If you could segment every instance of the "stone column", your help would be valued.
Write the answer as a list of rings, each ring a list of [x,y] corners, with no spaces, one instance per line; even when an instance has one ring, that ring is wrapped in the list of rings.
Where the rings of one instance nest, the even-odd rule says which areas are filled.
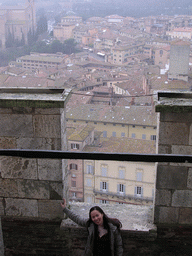
[[[0,219],[0,256],[4,256],[4,249],[3,236],[1,222],[1,216]]]
[[[154,220],[155,224],[160,225],[162,224],[167,225],[192,225],[192,164],[186,163],[158,163],[157,167],[156,186],[156,194],[155,203]],[[177,92],[161,93],[161,97],[158,98],[156,102],[156,111],[159,112],[159,120],[158,125],[159,133],[157,142],[158,154],[171,154],[192,155],[192,93],[175,93]]]

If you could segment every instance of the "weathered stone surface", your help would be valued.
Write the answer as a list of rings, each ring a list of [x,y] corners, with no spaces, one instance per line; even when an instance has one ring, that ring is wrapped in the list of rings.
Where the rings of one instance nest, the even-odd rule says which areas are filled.
[[[12,216],[29,217],[38,217],[38,209],[37,200],[19,199],[6,198],[5,201],[6,206],[5,208],[6,216]]]
[[[37,179],[37,164],[36,159],[30,159],[15,157],[1,157],[0,160],[1,168],[1,172],[2,178],[14,178],[33,179]]]
[[[166,206],[170,206],[171,202],[171,192],[170,190],[166,190],[162,189],[162,190],[157,189],[156,192],[156,197],[155,201],[156,205]]]
[[[182,224],[190,224],[191,226],[192,220],[192,208],[181,208],[180,210],[179,223]]]
[[[1,216],[0,219],[0,255],[3,256],[4,256],[4,247],[3,236],[2,227],[1,220]]]
[[[188,173],[187,186],[188,189],[192,189],[192,168],[189,168]]]
[[[21,137],[17,139],[17,148],[24,149],[36,149],[53,150],[60,150],[61,148],[61,139],[53,138],[21,138]]]
[[[39,166],[38,170],[38,174],[39,180],[44,180],[61,181],[62,179],[62,162],[61,160],[49,159],[38,159],[38,166]]]
[[[63,197],[63,190],[62,181],[58,182],[49,182],[50,190],[50,199],[53,200],[61,200]]]
[[[0,148],[3,149],[10,149],[17,148],[16,139],[11,137],[0,137]]]
[[[173,143],[176,145],[188,145],[189,143],[189,128],[187,124],[183,123],[179,123],[163,122],[165,123],[160,123],[159,138],[159,144],[161,145],[163,144],[168,145],[172,145]]]
[[[183,166],[164,166],[158,165],[157,170],[157,175],[156,188],[159,189],[185,189],[187,186],[187,168]]]
[[[158,154],[171,154],[172,153],[171,150],[171,145],[159,145],[158,148]]]
[[[49,191],[49,186],[48,182],[46,182],[35,180],[18,180],[18,195],[20,198],[24,198],[41,199],[49,199],[50,189]]]
[[[174,154],[189,155],[191,155],[192,150],[192,146],[188,146],[176,145],[172,145],[171,148],[172,148],[171,153]]]
[[[62,210],[60,205],[61,201],[62,200],[38,200],[38,206],[39,212],[38,214],[40,218],[46,218],[50,219],[57,218],[61,218]]]
[[[192,123],[192,113],[179,113],[163,112],[165,113],[160,113],[160,122],[171,122],[182,123],[186,123],[186,121]]]
[[[11,179],[4,179],[0,178],[0,195],[1,199],[3,197],[18,197],[18,191],[17,182],[15,180]]]
[[[5,199],[0,199],[0,216],[3,216],[4,214],[4,209],[3,200]]]
[[[179,213],[179,208],[172,207],[156,206],[155,209],[154,219],[154,223],[163,224],[167,224],[178,223]]]
[[[32,137],[33,135],[32,115],[25,115],[21,114],[15,115],[17,114],[7,115],[3,114],[1,115],[0,116],[0,125],[1,127],[0,132],[0,136],[17,136]]]
[[[192,207],[192,190],[177,190],[175,191],[174,192],[172,198],[172,206],[177,207]]]
[[[12,112],[12,108],[0,108],[0,114],[11,114]]]
[[[36,115],[35,117],[34,115],[34,120],[33,120],[35,136],[38,137],[55,138],[59,138],[61,137],[61,133],[60,128],[61,127],[60,122],[60,115]]]
[[[60,115],[60,113],[61,109],[59,108],[35,108],[35,114],[50,115]]]
[[[12,109],[12,113],[17,114],[33,114],[34,113],[34,109],[29,107],[13,107]]]

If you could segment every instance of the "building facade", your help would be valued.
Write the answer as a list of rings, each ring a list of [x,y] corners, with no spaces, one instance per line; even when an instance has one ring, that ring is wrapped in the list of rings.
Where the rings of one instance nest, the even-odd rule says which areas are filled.
[[[6,47],[6,43],[9,44],[15,42],[17,42],[23,44],[27,44],[28,42],[28,37],[29,33],[33,34],[36,30],[36,20],[35,7],[34,0],[26,0],[26,2],[24,6],[5,6],[1,5],[0,8],[0,45],[1,49]]]

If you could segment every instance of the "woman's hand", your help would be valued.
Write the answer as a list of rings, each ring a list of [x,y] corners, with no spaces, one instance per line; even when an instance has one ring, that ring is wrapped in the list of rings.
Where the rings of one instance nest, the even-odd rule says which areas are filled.
[[[63,203],[62,201],[61,206],[64,210],[66,206],[66,200],[67,199],[63,198]]]

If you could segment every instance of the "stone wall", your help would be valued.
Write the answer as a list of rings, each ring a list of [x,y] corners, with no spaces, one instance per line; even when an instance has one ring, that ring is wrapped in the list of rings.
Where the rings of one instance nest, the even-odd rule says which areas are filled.
[[[38,159],[38,155],[34,155],[34,159],[0,156],[0,215],[5,216],[14,216],[29,217],[48,218],[50,219],[58,217],[60,213],[60,201],[63,196],[62,177],[63,164],[62,160],[54,159]],[[41,94],[32,95],[25,93],[20,96],[16,94],[7,100],[7,95],[0,100],[0,148],[5,149],[17,148],[19,149],[60,150],[65,148],[63,140],[60,133],[65,130],[62,126],[64,125],[61,120],[64,120],[64,101],[58,101],[54,94],[53,100],[50,95],[43,95],[51,101],[46,102]],[[25,98],[19,101],[21,97]],[[35,99],[31,100],[32,96]]]
[[[186,163],[158,163],[156,178],[156,194],[155,205],[154,222],[158,225],[164,224],[173,225],[192,225],[192,164]],[[189,94],[189,98],[184,99],[168,98],[163,98],[159,100],[156,106],[156,110],[159,111],[159,123],[158,154],[172,154],[191,155],[192,151],[192,121],[191,94]]]
[[[60,229],[60,221],[53,221],[43,220],[36,221],[32,219],[10,218],[2,218],[2,223],[4,238],[5,252],[5,256],[24,256],[28,255],[63,256],[82,256],[83,254],[87,238],[87,232],[84,228],[71,227]],[[121,230],[124,248],[123,256],[176,256],[187,256],[191,255],[192,247],[192,230],[185,228],[160,228],[157,234],[152,232]]]

